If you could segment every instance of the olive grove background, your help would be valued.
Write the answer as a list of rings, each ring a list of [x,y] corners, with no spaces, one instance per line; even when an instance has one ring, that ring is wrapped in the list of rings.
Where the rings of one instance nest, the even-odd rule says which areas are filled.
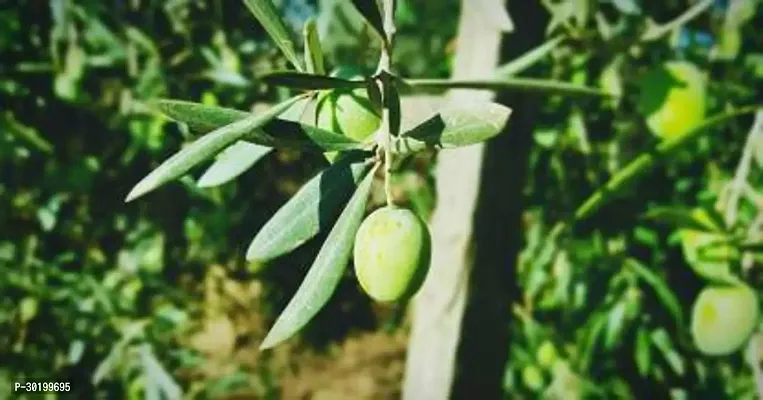
[[[268,328],[297,288],[319,246],[311,242],[262,271],[244,261],[246,246],[260,227],[325,161],[320,154],[276,150],[231,184],[199,190],[190,176],[138,201],[124,204],[125,193],[142,177],[194,135],[146,107],[148,99],[174,98],[248,110],[286,98],[286,91],[262,84],[257,77],[287,64],[242,2],[217,0],[15,0],[0,9],[0,395],[10,393],[13,381],[71,381],[73,392],[62,398],[142,398],[157,389],[170,398],[182,392],[186,398],[398,398],[402,393],[410,320],[406,305],[379,305],[366,298],[350,271],[329,304],[296,339],[265,353],[256,350]],[[728,263],[757,291],[761,286],[761,213],[763,209],[763,138],[754,140],[753,113],[711,127],[699,139],[680,148],[560,238],[557,246],[546,246],[550,232],[628,162],[655,149],[660,139],[651,134],[637,105],[642,75],[669,60],[690,60],[708,75],[707,116],[762,102],[763,72],[763,13],[758,1],[532,0],[546,24],[541,42],[555,42],[548,54],[519,75],[583,85],[618,94],[612,97],[526,92],[521,88],[497,93],[496,100],[532,98],[537,106],[529,123],[516,109],[505,135],[521,120],[530,135],[521,192],[521,237],[474,236],[498,247],[501,239],[522,247],[514,270],[517,288],[505,324],[509,339],[501,386],[509,398],[538,398],[542,395],[576,398],[757,398],[752,346],[727,357],[699,355],[689,336],[691,304],[707,282],[684,256],[676,233],[689,210],[700,207],[725,218],[731,212],[753,246],[739,247]],[[398,0],[394,69],[405,77],[446,78],[452,73],[461,3],[455,0]],[[372,72],[377,63],[378,43],[351,2],[336,0],[275,0],[296,35],[307,18],[316,17],[328,63],[334,67],[351,65]],[[437,204],[434,175],[439,156],[428,152],[405,163],[396,177],[394,197],[428,219]],[[538,348],[553,343],[565,368],[542,368],[537,357]],[[523,6],[510,6],[517,30],[505,34],[509,46],[523,34]],[[499,169],[490,185],[510,185],[499,180],[513,175]],[[676,21],[655,38],[643,32]],[[727,197],[740,191],[739,206]],[[693,8],[700,12],[675,20]],[[382,205],[382,192],[371,202]],[[477,214],[491,219],[490,210]]]

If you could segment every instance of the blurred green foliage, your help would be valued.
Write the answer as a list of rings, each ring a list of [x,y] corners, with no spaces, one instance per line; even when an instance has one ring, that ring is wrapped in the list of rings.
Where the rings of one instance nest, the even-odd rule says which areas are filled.
[[[75,397],[142,397],[148,393],[181,391],[207,397],[244,386],[263,396],[277,396],[279,386],[273,370],[245,365],[214,382],[182,375],[180,371],[204,366],[205,356],[181,339],[219,310],[210,305],[209,275],[221,269],[240,282],[263,281],[261,312],[270,320],[293,294],[318,248],[310,243],[259,275],[243,262],[246,245],[274,211],[325,162],[320,155],[278,150],[231,184],[200,190],[189,177],[128,206],[122,200],[134,183],[192,138],[192,133],[145,107],[148,100],[167,97],[245,109],[284,99],[287,92],[260,84],[256,76],[287,65],[241,2],[217,0],[16,1],[18,6],[0,10],[0,97],[2,104],[0,142],[0,392],[19,380],[71,381]],[[696,206],[714,214],[739,161],[753,118],[742,118],[720,127],[676,155],[623,196],[583,223],[560,245],[550,269],[535,261],[546,257],[544,241],[553,224],[564,219],[617,169],[657,144],[638,108],[639,79],[668,60],[688,60],[709,75],[708,116],[741,105],[759,103],[763,68],[763,38],[755,32],[763,23],[759,2],[715,1],[709,10],[658,42],[635,42],[642,27],[672,19],[695,2],[614,0],[610,1],[545,1],[551,18],[547,34],[567,37],[548,59],[527,71],[530,76],[602,87],[620,95],[604,102],[548,96],[536,126],[526,198],[526,245],[520,257],[523,303],[516,305],[515,333],[504,385],[514,398],[535,398],[540,390],[572,393],[575,389],[600,398],[755,398],[754,381],[742,353],[712,359],[697,353],[688,331],[692,301],[708,282],[703,267],[684,255],[678,232],[686,223],[672,224],[665,215],[685,215]],[[395,67],[403,77],[445,77],[449,74],[459,7],[458,1],[399,0]],[[283,0],[276,3],[295,32],[315,13],[329,66],[352,65],[370,72],[377,65],[378,43],[350,3],[337,0]],[[308,343],[321,347],[356,330],[379,329],[399,317],[377,317],[349,275],[330,303],[302,334]],[[430,175],[431,159],[424,155],[407,164],[395,181],[404,198],[419,215],[427,217],[436,201]],[[741,258],[732,255],[723,265],[757,289],[761,286],[760,258],[743,270]],[[724,229],[736,235],[751,226],[761,207],[746,201],[739,209],[738,225]],[[763,154],[761,145],[748,182],[759,192]]]

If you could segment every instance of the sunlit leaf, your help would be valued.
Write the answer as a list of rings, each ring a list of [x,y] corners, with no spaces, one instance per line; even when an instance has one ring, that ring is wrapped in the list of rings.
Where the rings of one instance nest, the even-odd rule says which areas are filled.
[[[178,152],[149,174],[134,187],[126,198],[127,202],[144,195],[170,181],[182,176],[198,164],[214,156],[229,145],[243,138],[252,131],[257,129],[287,109],[301,98],[295,97],[278,104],[259,115],[253,115],[217,129],[203,136]]]
[[[648,332],[644,329],[639,329],[636,338],[636,343],[634,349],[634,357],[640,376],[647,376],[651,366],[651,344]]]
[[[288,339],[305,326],[323,307],[328,301],[338,285],[350,259],[355,235],[362,221],[365,212],[367,200],[376,169],[375,167],[364,179],[355,192],[322,246],[314,262],[296,293],[279,317],[260,346],[261,350],[271,348]]]
[[[304,48],[304,57],[308,73],[312,74],[323,75],[325,74],[324,57],[319,34],[317,28],[315,19],[311,18],[306,22],[303,30]]]
[[[218,186],[229,182],[249,169],[258,161],[273,150],[271,147],[266,147],[243,141],[239,141],[222,151],[215,161],[198,180],[197,186],[202,188],[209,187]]]
[[[147,388],[152,386],[160,391],[166,399],[178,400],[182,398],[182,388],[165,369],[156,358],[149,344],[143,344],[140,348],[140,357],[143,365],[145,381]],[[162,397],[157,396],[157,400]]]
[[[233,109],[207,105],[185,101],[175,100],[168,100],[162,99],[150,103],[158,110],[168,117],[178,122],[185,123],[191,131],[199,133],[206,133],[233,123],[247,117],[252,114],[247,112]]]
[[[626,314],[626,308],[627,304],[622,301],[616,304],[610,311],[607,318],[606,330],[604,337],[604,345],[606,349],[612,349],[620,339],[620,336],[624,327]]]
[[[673,228],[682,229],[690,229],[705,232],[721,232],[723,228],[719,221],[713,217],[709,211],[702,209],[692,209],[684,207],[674,206],[662,206],[650,209],[644,214],[644,218],[671,225]]]
[[[436,115],[409,131],[403,133],[394,142],[394,151],[401,153],[414,152],[429,147],[449,148],[472,145],[489,139],[500,133],[504,128],[511,114],[511,109],[499,104],[490,102],[475,102],[467,104],[460,103],[451,105],[443,109]]]
[[[271,0],[244,0],[244,2],[283,53],[288,60],[294,65],[297,70],[302,71],[303,69],[296,52],[294,44],[284,22],[281,18],[277,9],[274,5]]]
[[[253,239],[247,251],[247,260],[264,263],[293,250],[330,226],[336,219],[342,207],[347,201],[358,184],[371,165],[365,161],[353,162],[349,157],[334,164],[316,176],[307,183],[282,207],[274,214]]]
[[[625,14],[633,15],[637,15],[641,13],[641,8],[636,0],[612,0],[613,5],[621,12]]]
[[[348,80],[337,77],[288,71],[277,72],[269,73],[260,77],[261,81],[267,84],[277,86],[281,86],[298,89],[313,90],[344,88],[356,88],[365,86],[365,81],[361,80]]]

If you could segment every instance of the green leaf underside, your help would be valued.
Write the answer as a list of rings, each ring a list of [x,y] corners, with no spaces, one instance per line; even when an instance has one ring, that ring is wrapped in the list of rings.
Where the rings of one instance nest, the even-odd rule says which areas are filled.
[[[295,50],[295,45],[291,38],[284,21],[280,18],[278,10],[270,0],[244,0],[244,2],[275,43],[281,50],[287,59],[294,65],[297,70],[302,71],[303,68]]]
[[[246,257],[248,261],[268,262],[297,248],[322,231],[335,221],[342,207],[346,203],[371,165],[366,161],[356,162],[358,158],[346,158],[329,167],[314,177],[306,184],[286,203],[276,212],[257,234],[249,246]]]
[[[281,86],[298,89],[315,90],[343,88],[350,88],[348,89],[363,87],[366,81],[360,80],[349,80],[336,77],[305,73],[284,71],[266,74],[261,76],[260,80],[265,83],[270,85]]]
[[[273,150],[271,147],[262,146],[244,141],[238,141],[224,150],[200,178],[197,184],[198,187],[202,188],[218,186],[231,181],[252,167],[258,161]]]
[[[301,98],[295,103],[289,107],[277,118],[273,118],[261,126],[251,129],[242,138],[257,145],[269,147],[306,149],[317,151],[331,151],[361,149],[361,144],[346,136],[318,128],[312,125],[301,122],[297,122],[309,99]],[[210,106],[192,102],[173,100],[160,100],[155,103],[158,109],[163,113],[174,120],[188,124],[192,131],[207,132],[218,129],[253,115],[253,114],[233,109]]]
[[[543,94],[561,94],[569,96],[597,96],[606,97],[612,95],[597,88],[595,88],[559,81],[542,79],[524,78],[498,78],[494,79],[468,80],[433,79],[409,79],[405,80],[406,85],[413,89],[478,89],[495,90],[509,92],[535,92]]]
[[[243,119],[217,129],[201,137],[172,156],[150,173],[133,188],[126,198],[127,203],[183,175],[196,165],[212,157],[231,144],[243,138],[249,133],[260,127],[286,110],[301,97],[294,97],[279,104],[258,115],[253,114]]]
[[[355,235],[364,217],[368,197],[376,168],[375,166],[372,171],[365,177],[353,195],[319,252],[297,292],[280,315],[262,343],[259,349],[266,349],[271,348],[288,339],[301,329],[318,313],[331,297],[340,281],[349,262],[351,254]]]
[[[399,139],[394,142],[394,150],[399,153],[414,152],[429,147],[451,148],[472,145],[490,139],[502,131],[512,113],[511,109],[500,104],[489,102],[477,102],[468,104],[452,104],[443,109],[436,115],[412,129],[400,135]]]

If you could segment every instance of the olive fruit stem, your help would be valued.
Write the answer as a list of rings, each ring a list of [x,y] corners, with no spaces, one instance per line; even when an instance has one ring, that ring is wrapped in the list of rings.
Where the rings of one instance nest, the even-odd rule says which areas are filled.
[[[393,40],[396,30],[394,19],[395,0],[384,0],[382,6],[384,35],[377,73],[379,87],[383,98],[382,121],[379,134],[377,138],[384,150],[384,176],[386,201],[388,206],[394,206],[391,186],[392,154],[392,141],[390,123],[389,100],[386,95],[385,85],[395,84],[391,79],[385,79],[383,72],[389,73],[391,69],[391,56],[393,45]]]

